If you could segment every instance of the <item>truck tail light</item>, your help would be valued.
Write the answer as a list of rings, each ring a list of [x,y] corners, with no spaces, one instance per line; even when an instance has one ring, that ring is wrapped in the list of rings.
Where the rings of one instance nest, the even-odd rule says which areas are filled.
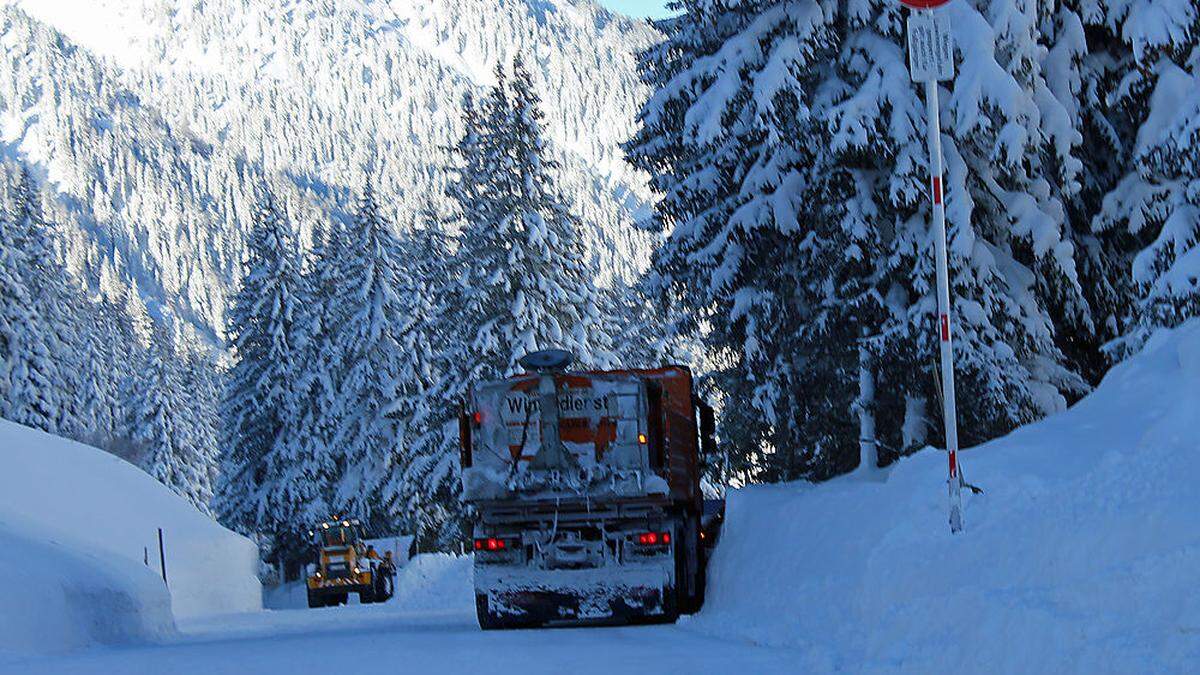
[[[644,532],[637,535],[636,542],[641,546],[657,546],[670,544],[671,538],[670,532]]]
[[[477,551],[499,551],[504,550],[509,546],[505,539],[489,537],[487,538],[478,538],[474,539],[474,549]]]

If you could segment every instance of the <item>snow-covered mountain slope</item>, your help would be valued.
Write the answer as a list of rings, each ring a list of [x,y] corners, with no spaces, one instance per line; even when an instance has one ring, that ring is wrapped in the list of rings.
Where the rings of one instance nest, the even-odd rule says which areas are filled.
[[[962,454],[966,479],[986,492],[967,498],[965,533],[951,536],[946,520],[945,454],[928,450],[900,462],[883,483],[852,475],[823,484],[755,487],[731,493],[724,537],[713,560],[707,606],[690,625],[706,632],[801,649],[808,657],[796,667],[810,672],[1013,673],[1192,673],[1200,658],[1200,489],[1195,480],[1200,468],[1200,320],[1152,339],[1144,352],[1112,370],[1095,392],[1067,411]]]
[[[315,100],[335,105],[358,89],[372,89],[372,70],[400,76],[408,65],[426,69],[415,82],[397,78],[382,84],[417,90],[429,84],[450,85],[455,91],[392,91],[392,98],[414,97],[455,107],[464,83],[449,81],[460,77],[479,86],[494,84],[494,66],[521,54],[529,60],[547,104],[553,138],[597,164],[620,158],[617,147],[632,131],[632,112],[645,94],[634,73],[634,50],[648,45],[656,37],[650,26],[609,12],[591,0],[363,0],[359,2],[330,3],[305,0],[210,0],[200,3],[178,0],[0,0],[0,4],[14,4],[95,54],[111,59],[122,71],[148,70],[163,89],[197,85],[189,78],[211,78],[245,90],[237,93],[250,98],[228,96],[205,100],[163,102],[173,113],[231,120],[237,116],[227,106],[246,108],[269,89],[292,88]],[[606,168],[621,174],[630,170],[619,160]]]
[[[492,83],[494,67],[520,54],[528,63],[545,102],[548,131],[562,163],[562,186],[588,226],[588,236],[608,275],[628,276],[643,265],[645,237],[628,226],[648,196],[644,179],[625,164],[618,144],[632,132],[634,112],[646,94],[635,73],[635,53],[657,37],[649,25],[613,15],[590,0],[365,0],[350,2],[291,0],[0,0],[0,80],[0,130],[5,152],[31,160],[59,189],[83,233],[75,256],[94,278],[105,263],[128,271],[148,295],[202,326],[220,326],[225,296],[240,258],[248,197],[259,169],[294,184],[292,198],[306,227],[325,210],[337,210],[369,169],[379,175],[380,194],[392,198],[398,226],[409,227],[425,210],[438,210],[446,147],[458,133],[461,95]]]
[[[63,589],[71,602],[85,602],[91,593],[102,600],[103,589],[88,590],[87,582],[73,573],[82,560],[97,560],[97,578],[126,578],[132,588],[144,586],[144,575],[148,567],[152,579],[160,575],[157,529],[162,527],[170,595],[163,597],[168,613],[183,618],[207,614],[257,610],[261,607],[261,589],[256,575],[258,563],[257,547],[245,538],[227,530],[136,467],[104,451],[0,420],[0,521],[6,529],[0,533],[0,551],[15,537],[25,549],[58,550],[53,556],[57,562],[44,570],[53,584],[43,590]],[[0,577],[19,580],[35,558],[6,554],[0,561]],[[0,611],[0,620],[8,620],[27,608]],[[153,598],[134,594],[153,609]],[[13,596],[0,594],[9,602]]]

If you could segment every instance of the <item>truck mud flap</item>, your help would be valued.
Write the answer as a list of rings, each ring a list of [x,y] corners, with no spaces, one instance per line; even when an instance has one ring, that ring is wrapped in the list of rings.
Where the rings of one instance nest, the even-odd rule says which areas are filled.
[[[486,629],[550,626],[595,625],[672,621],[677,618],[673,587],[662,584],[631,584],[618,582],[614,583],[575,583],[563,585],[540,583],[492,583],[476,589],[476,603],[480,626]]]

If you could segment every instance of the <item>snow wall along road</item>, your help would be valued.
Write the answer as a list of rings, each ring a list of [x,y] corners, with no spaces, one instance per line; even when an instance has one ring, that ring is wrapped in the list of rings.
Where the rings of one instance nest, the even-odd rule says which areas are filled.
[[[21,588],[0,593],[0,651],[52,651],[99,642],[115,642],[173,631],[173,618],[261,609],[261,589],[257,576],[257,549],[251,541],[227,530],[136,467],[101,450],[0,420],[0,573],[7,579],[29,580]],[[160,577],[157,528],[164,530],[169,596]],[[27,628],[36,623],[42,630]]]
[[[1069,410],[962,454],[966,480],[986,490],[983,495],[965,495],[965,532],[951,536],[947,523],[946,454],[929,449],[898,463],[882,483],[854,474],[826,483],[753,487],[730,494],[725,534],[713,561],[707,606],[688,626],[712,634],[801,648],[808,656],[797,672],[1016,673],[1186,673],[1200,668],[1200,321],[1157,335],[1140,355],[1113,369],[1094,393]]]

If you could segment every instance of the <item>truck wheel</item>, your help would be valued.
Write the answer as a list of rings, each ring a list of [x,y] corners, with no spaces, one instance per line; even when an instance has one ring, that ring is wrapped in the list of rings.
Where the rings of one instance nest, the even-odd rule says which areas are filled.
[[[685,566],[691,582],[683,587],[691,587],[692,591],[687,598],[687,603],[681,606],[684,613],[692,614],[700,611],[704,600],[706,577],[706,565],[703,548],[700,541],[700,519],[696,516],[690,516],[685,521],[684,525],[686,532],[683,540],[686,548],[687,559]]]
[[[341,593],[337,594],[331,595],[328,602],[329,606],[338,606],[346,604],[348,595],[347,593]]]
[[[686,546],[676,537],[682,528],[675,528],[676,543],[673,549],[673,555],[675,572],[673,586],[663,588],[663,609],[662,622],[673,622],[677,620],[682,608],[686,607],[686,571],[687,567],[685,554]]]
[[[674,550],[675,574],[675,586],[671,595],[674,601],[672,608],[676,617],[681,614],[692,614],[698,612],[703,602],[705,578],[703,554],[699,534],[699,518],[685,515],[675,522],[680,526],[676,531],[676,544]]]
[[[367,604],[372,604],[376,602],[376,594],[373,586],[358,592],[359,600],[360,604],[366,605]]]
[[[679,607],[682,599],[681,596],[682,592],[677,582],[676,585],[664,587],[663,592],[663,614],[657,619],[651,618],[650,623],[675,623],[678,619],[680,615]]]
[[[318,594],[314,594],[310,589],[307,593],[307,603],[309,608],[320,608],[326,606],[326,600]]]
[[[700,537],[701,524],[697,521],[696,544],[695,554],[697,559],[697,591],[694,612],[699,612],[703,607],[706,598],[707,580],[707,572],[709,555],[709,551],[704,545]]]
[[[496,630],[504,627],[501,622],[491,616],[488,610],[488,603],[487,596],[482,594],[476,594],[476,603],[477,617],[479,625],[482,630]]]

